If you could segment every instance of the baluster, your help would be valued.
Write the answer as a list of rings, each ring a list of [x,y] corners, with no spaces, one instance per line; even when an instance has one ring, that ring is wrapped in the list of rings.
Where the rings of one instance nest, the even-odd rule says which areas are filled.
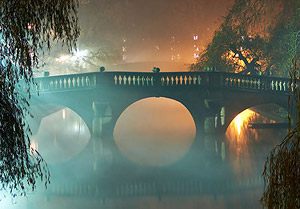
[[[67,78],[67,83],[69,89],[71,86],[71,82],[70,78]]]
[[[180,85],[184,84],[183,83],[183,79],[182,74],[179,79],[180,81]]]
[[[271,84],[271,90],[274,90],[274,81],[272,79]]]
[[[286,82],[284,80],[283,85],[283,90],[285,93],[286,89]]]
[[[166,84],[168,87],[169,83],[170,80],[168,76],[166,78]]]
[[[165,78],[163,77],[161,77],[161,82],[162,86],[163,86],[165,82]]]
[[[277,92],[278,90],[278,81],[275,82],[275,88]]]
[[[174,83],[174,78],[175,77],[171,76],[171,85],[175,84]]]
[[[175,75],[175,84],[178,85],[178,80],[179,80],[177,75],[176,77]]]
[[[59,88],[62,88],[62,79],[59,79]]]
[[[118,77],[118,84],[121,85],[122,85],[122,78],[120,74]]]
[[[150,80],[148,76],[146,78],[146,85],[149,86],[149,82]]]
[[[81,80],[81,86],[84,87],[85,85],[84,81],[84,77],[82,75]]]
[[[280,81],[279,84],[279,91],[282,91],[282,81]]]
[[[80,79],[81,78],[77,77],[77,87],[80,87]]]
[[[154,86],[154,78],[155,77],[151,76],[151,81],[150,79],[151,83],[151,86]]]
[[[192,82],[192,77],[190,76],[188,77],[189,83],[190,86]]]
[[[140,76],[138,76],[137,79],[137,85],[140,86]]]
[[[75,87],[76,81],[74,77],[73,76],[72,83],[72,87]]]
[[[117,85],[118,83],[118,79],[116,75],[114,77],[114,85]]]
[[[195,76],[193,76],[193,85],[196,85],[197,77]]]
[[[227,77],[226,76],[224,86],[228,86],[229,84],[229,78]]]
[[[86,86],[90,86],[90,81],[89,76],[86,76]]]
[[[258,78],[257,83],[258,89],[261,89],[261,80],[259,79]]]
[[[146,85],[145,84],[145,78],[146,77],[142,76],[142,86]]]
[[[184,77],[184,85],[187,85],[187,81],[188,79],[186,75]]]
[[[133,76],[133,85],[137,84],[136,83],[136,78],[137,77]]]
[[[59,81],[55,80],[55,89],[59,88],[58,87],[58,82]]]
[[[67,82],[65,77],[63,80],[63,88],[66,88]]]
[[[254,83],[252,78],[250,78],[250,88],[253,89],[253,87]]]
[[[198,82],[198,85],[201,85],[201,77],[202,76],[198,75],[198,80],[197,78]]]
[[[127,78],[124,74],[123,79],[123,84],[126,85],[127,83]]]
[[[128,76],[128,85],[131,85],[131,76]]]

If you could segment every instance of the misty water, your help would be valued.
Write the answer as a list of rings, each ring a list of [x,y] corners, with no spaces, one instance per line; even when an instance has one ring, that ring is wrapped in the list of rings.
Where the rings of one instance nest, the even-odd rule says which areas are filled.
[[[202,149],[196,136],[196,130],[194,121],[188,110],[179,102],[165,98],[146,98],[131,105],[121,114],[114,128],[113,138],[115,146],[103,152],[103,158],[96,168],[93,153],[93,143],[90,138],[91,134],[83,119],[74,111],[66,107],[49,105],[53,110],[48,112],[37,125],[31,120],[32,127],[37,127],[32,138],[32,146],[38,149],[48,163],[52,174],[50,187],[46,191],[43,186],[39,186],[36,192],[31,193],[25,198],[15,198],[12,203],[9,197],[2,200],[0,208],[59,208],[63,209],[74,208],[176,208],[211,208],[215,209],[240,208],[260,208],[259,201],[262,194],[263,182],[261,176],[265,159],[272,147],[279,143],[286,133],[285,129],[250,129],[248,124],[257,123],[273,123],[285,122],[283,109],[275,105],[260,106],[245,110],[232,121],[225,134],[225,143],[223,148],[215,146],[215,138],[211,135],[205,138],[213,143],[206,142],[206,149]],[[32,110],[37,114],[42,107],[36,106]],[[208,151],[210,146],[213,151]]]
[[[271,149],[283,139],[287,129],[249,129],[250,123],[286,123],[286,114],[280,107],[268,106],[251,108],[237,116],[228,127],[226,133],[205,133],[205,127],[202,133],[197,132],[194,119],[184,105],[177,101],[164,98],[146,98],[129,106],[120,116],[114,127],[108,147],[101,148],[101,158],[95,163],[95,144],[91,138],[90,121],[84,121],[84,115],[80,115],[67,107],[50,104],[31,106],[31,111],[35,118],[29,120],[33,133],[31,145],[39,151],[47,162],[51,173],[51,183],[47,189],[42,185],[25,197],[11,199],[9,194],[2,194],[0,209],[103,209],[200,209],[247,209],[260,208],[259,200],[262,196],[263,182],[261,176],[266,158]],[[210,41],[232,1],[216,0],[187,0],[119,1],[81,0],[79,15],[82,32],[78,44],[78,50],[72,54],[62,51],[59,44],[53,46],[51,53],[46,55],[41,61],[45,65],[35,73],[39,77],[47,70],[53,75],[95,72],[99,70],[99,66],[106,66],[106,71],[151,72],[152,66],[160,67],[161,72],[188,71],[190,64],[196,61],[197,55]],[[211,125],[216,121],[212,118],[206,122]]]

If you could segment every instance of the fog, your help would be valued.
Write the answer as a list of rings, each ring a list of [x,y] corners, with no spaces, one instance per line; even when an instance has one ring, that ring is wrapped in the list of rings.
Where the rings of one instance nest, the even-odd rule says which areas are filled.
[[[77,112],[67,107],[54,104],[31,105],[31,111],[36,118],[29,121],[33,131],[32,142],[48,163],[51,174],[51,184],[47,190],[40,184],[35,192],[29,192],[27,197],[11,199],[8,194],[0,203],[0,209],[33,209],[38,208],[77,209],[86,208],[137,209],[141,208],[152,209],[164,208],[169,209],[185,208],[228,209],[235,208],[251,209],[260,207],[259,200],[262,194],[262,181],[261,176],[265,159],[271,148],[283,138],[287,130],[248,129],[248,125],[253,122],[260,123],[285,122],[285,113],[281,114],[282,108],[276,107],[276,111],[264,111],[272,108],[250,109],[255,112],[241,117],[230,124],[224,137],[225,143],[221,144],[212,133],[205,135],[197,130],[195,121],[199,118],[193,118],[190,111],[183,103],[167,98],[152,98],[140,100],[128,106],[118,117],[111,136],[103,136],[109,138],[109,142],[103,145],[92,137],[92,121],[84,111]],[[97,72],[100,66],[105,66],[106,71],[121,71],[150,72],[153,66],[159,67],[162,72],[187,71],[190,64],[195,61],[195,49],[202,51],[212,38],[214,32],[218,27],[233,1],[219,0],[104,0],[81,0],[79,18],[82,30],[77,49],[70,53],[60,48],[59,44],[53,44],[51,53],[43,57],[44,66],[35,72],[37,77],[42,76],[44,71],[49,71],[51,75],[58,75],[91,72]],[[111,119],[109,113],[101,122],[106,129]],[[82,108],[92,111],[92,105]],[[201,147],[210,148],[209,152]],[[213,116],[211,123],[216,123]]]
[[[60,44],[53,44],[51,53],[46,55],[41,63],[45,65],[39,69],[39,72],[49,71],[51,75],[70,73],[98,71],[100,66],[105,66],[107,70],[130,70],[126,65],[130,64],[139,65],[139,69],[133,70],[141,71],[152,70],[147,67],[143,67],[143,63],[150,66],[158,62],[163,66],[162,71],[187,70],[189,65],[195,61],[195,53],[197,54],[204,49],[211,39],[216,28],[218,28],[221,22],[232,2],[228,0],[201,0],[203,1],[191,0],[184,1],[176,0],[151,1],[143,0],[133,0],[127,1],[115,0],[111,1],[103,0],[90,0],[88,1],[81,1],[79,12],[79,19],[81,27],[81,35],[78,41],[78,49],[73,51],[73,55],[61,49]],[[194,36],[197,36],[197,40],[194,40]]]

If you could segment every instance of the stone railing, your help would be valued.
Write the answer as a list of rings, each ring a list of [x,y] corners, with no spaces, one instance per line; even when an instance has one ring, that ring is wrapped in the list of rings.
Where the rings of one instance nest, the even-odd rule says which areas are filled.
[[[181,72],[159,73],[128,72],[95,72],[93,73],[88,73],[68,75],[58,76],[53,76],[40,78],[36,78],[37,88],[40,92],[63,90],[70,90],[86,88],[105,87],[116,87],[120,86],[125,87],[162,88],[169,87],[167,88],[178,87],[194,87],[205,86],[209,88],[231,88],[244,90],[261,91],[269,91],[285,93],[289,93],[289,79],[285,78],[281,78],[260,76],[254,76],[230,73],[212,72]]]
[[[228,73],[222,73],[222,86],[226,88],[246,89],[250,90],[265,91],[273,91],[277,92],[288,93],[289,91],[289,85],[290,80],[287,78],[266,77],[264,76],[254,76],[238,74]],[[291,85],[292,87],[293,89],[293,85]]]
[[[37,78],[34,80],[36,83],[37,87],[36,89],[42,92],[49,91],[61,90],[66,89],[72,89],[85,88],[92,87],[96,86],[96,73],[86,73],[84,74],[80,74],[56,76]]]

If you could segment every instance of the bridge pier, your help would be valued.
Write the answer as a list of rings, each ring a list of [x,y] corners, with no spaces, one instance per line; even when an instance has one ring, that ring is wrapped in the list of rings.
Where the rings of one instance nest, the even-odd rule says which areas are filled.
[[[96,171],[98,168],[100,163],[105,162],[111,161],[112,156],[112,152],[111,151],[107,145],[107,142],[106,142],[111,134],[106,132],[110,131],[106,129],[105,126],[106,125],[111,122],[111,111],[110,107],[108,103],[96,102],[94,101],[92,105],[94,114],[94,117],[92,121],[92,125],[91,138],[93,144],[94,162],[94,170]]]
[[[213,151],[215,157],[219,160],[221,160],[220,159],[224,161],[226,156],[225,151],[226,153],[225,146],[226,142],[225,141],[225,133],[226,129],[225,124],[225,107],[218,103],[220,102],[212,101],[206,101],[206,107],[208,111],[207,112],[204,123],[204,146],[205,146],[207,150],[209,150]]]

